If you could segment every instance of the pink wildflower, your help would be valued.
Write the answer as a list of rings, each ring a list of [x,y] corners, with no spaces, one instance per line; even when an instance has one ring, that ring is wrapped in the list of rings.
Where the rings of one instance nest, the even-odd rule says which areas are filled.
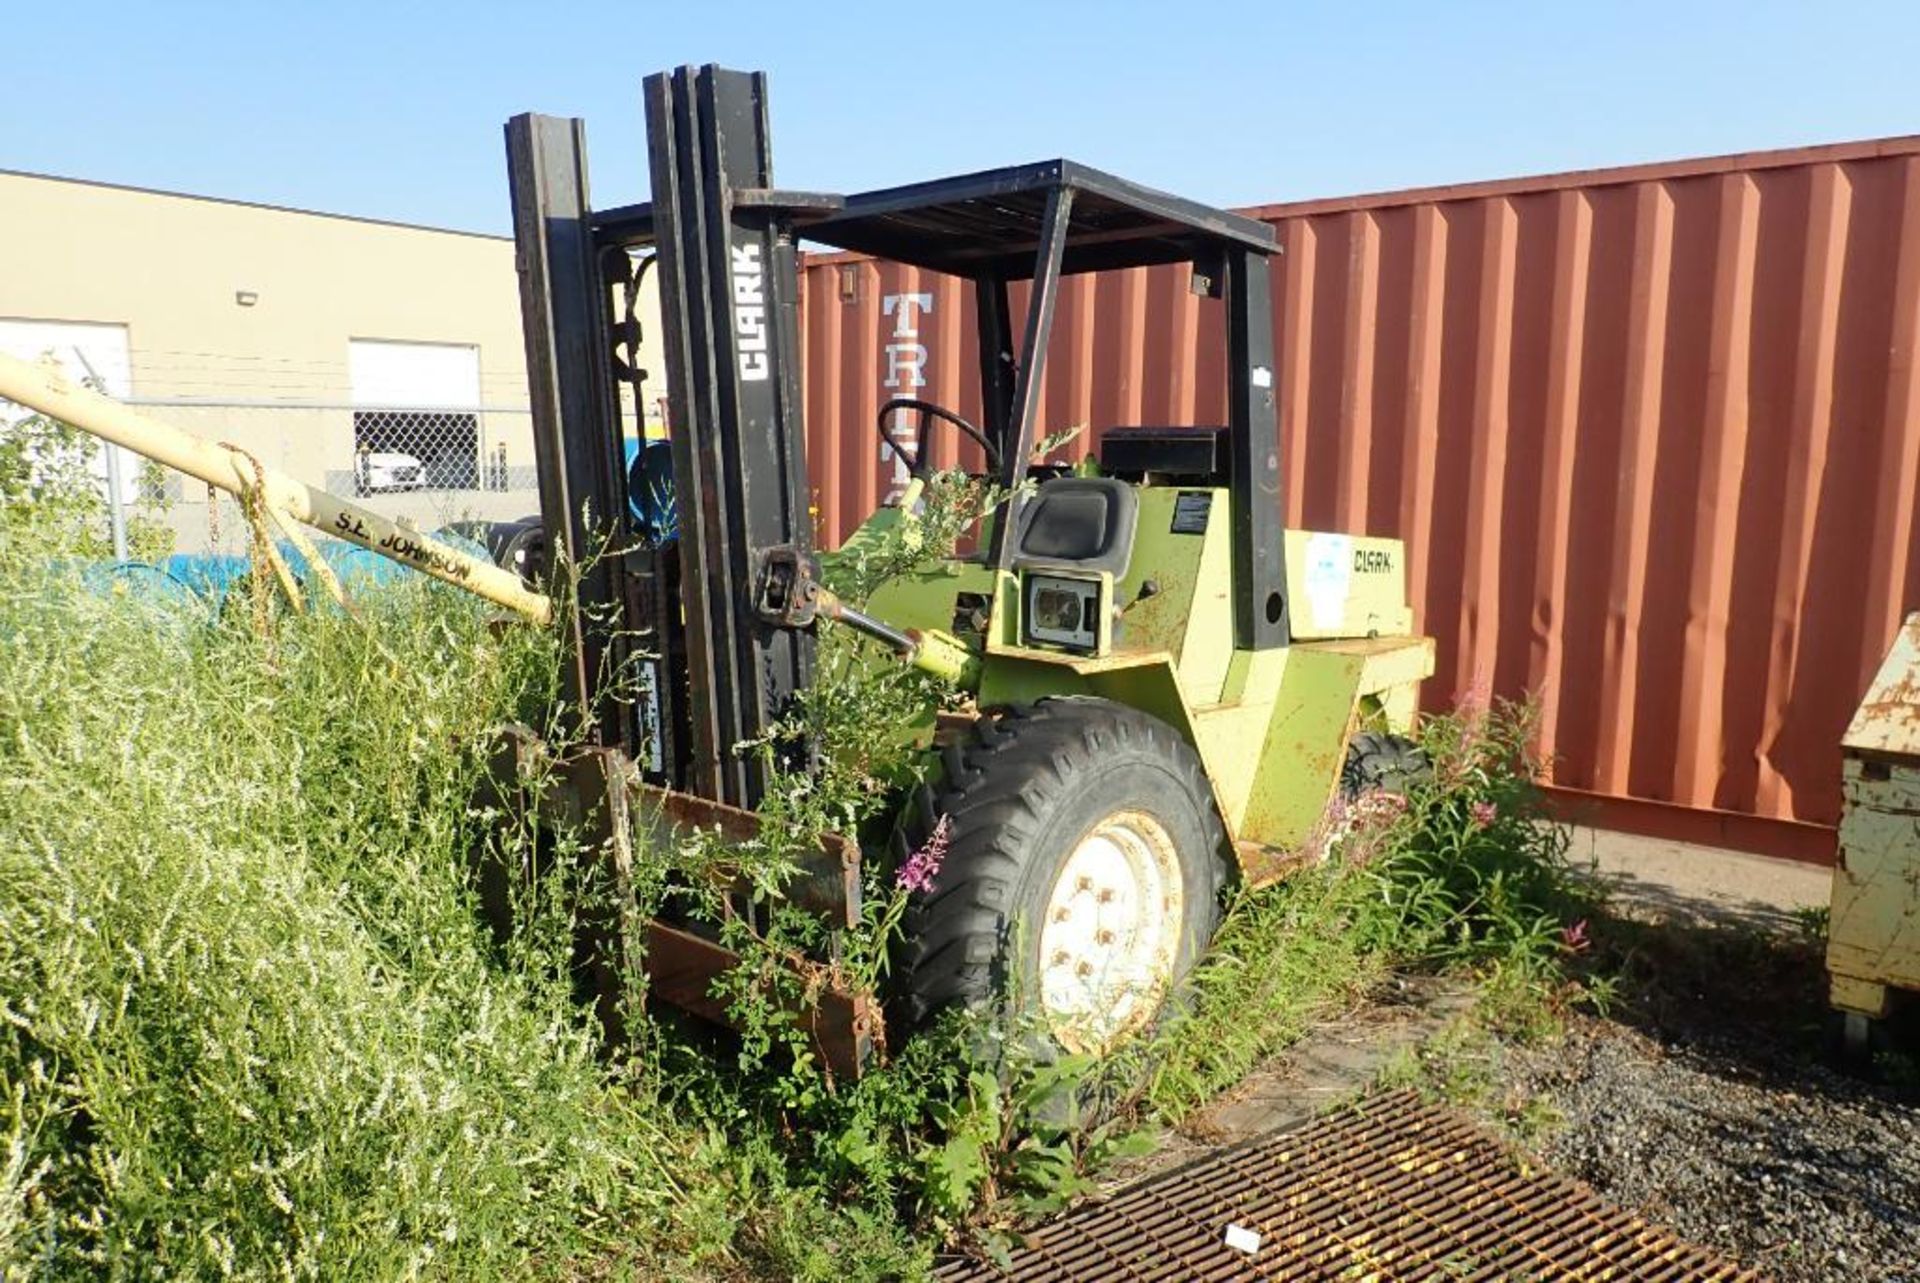
[[[950,816],[942,815],[924,844],[910,855],[897,870],[895,879],[897,887],[910,892],[930,893],[949,848],[952,825]]]
[[[1472,749],[1481,737],[1492,706],[1491,682],[1483,672],[1476,671],[1468,686],[1459,695],[1456,706],[1456,714],[1462,726],[1461,749]]]
[[[1585,952],[1591,943],[1588,934],[1588,922],[1583,919],[1562,928],[1562,946],[1569,952],[1578,954]]]
[[[1482,799],[1470,804],[1469,813],[1473,828],[1486,828],[1498,818],[1498,809],[1495,803]]]

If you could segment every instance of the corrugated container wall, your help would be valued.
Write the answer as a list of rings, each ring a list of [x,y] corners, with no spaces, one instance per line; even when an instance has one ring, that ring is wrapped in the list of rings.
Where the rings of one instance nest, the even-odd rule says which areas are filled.
[[[1439,640],[1439,666],[1425,702],[1441,709],[1474,692],[1536,699],[1555,784],[1627,826],[1816,858],[1829,851],[1839,804],[1839,736],[1904,610],[1920,605],[1916,330],[1920,325],[1920,138],[1898,140],[1264,208],[1285,249],[1273,268],[1288,523],[1403,537],[1419,625]],[[823,538],[842,538],[894,483],[871,425],[884,398],[908,393],[977,414],[977,361],[971,292],[952,278],[845,256],[810,257],[805,274],[807,418]],[[1043,430],[1088,426],[1066,453],[1084,453],[1110,425],[1224,423],[1223,331],[1218,305],[1193,295],[1174,268],[1067,278],[1045,371]]]

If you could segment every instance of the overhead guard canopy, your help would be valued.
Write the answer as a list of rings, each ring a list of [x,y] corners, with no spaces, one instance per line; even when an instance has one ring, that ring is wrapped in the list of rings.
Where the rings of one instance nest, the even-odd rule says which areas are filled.
[[[796,212],[795,225],[803,240],[967,278],[1015,280],[1031,278],[1048,194],[1056,188],[1073,191],[1061,273],[1069,274],[1203,259],[1223,248],[1242,248],[1268,255],[1280,251],[1272,228],[1265,223],[1168,194],[1068,160],[1059,159],[849,195],[836,211],[821,202]],[[651,205],[641,204],[595,214],[596,228],[638,242],[651,236]]]
[[[1274,230],[1264,223],[1165,193],[1068,160],[1058,159],[851,195],[838,212],[799,227],[806,240],[963,277],[1019,280],[1032,275],[1048,193],[1057,188],[1073,192],[1062,267],[1063,274],[1188,261],[1228,247],[1278,253]]]

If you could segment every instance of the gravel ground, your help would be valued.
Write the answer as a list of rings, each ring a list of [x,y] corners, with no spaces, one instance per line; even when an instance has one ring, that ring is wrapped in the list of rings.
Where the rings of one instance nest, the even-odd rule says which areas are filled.
[[[1549,1164],[1682,1235],[1782,1280],[1881,1280],[1920,1283],[1920,1110],[1818,1071],[1762,1076],[1698,1049],[1666,1046],[1638,1031],[1586,1021],[1549,1052],[1514,1058],[1512,1082],[1560,1116],[1531,1144]]]
[[[1561,1040],[1503,1054],[1496,1103],[1509,1121],[1520,1119],[1526,1145],[1556,1168],[1589,1182],[1605,1196],[1778,1280],[1875,1280],[1920,1283],[1920,1083],[1911,1058],[1883,1057],[1874,1083],[1841,1074],[1824,1064],[1822,974],[1818,950],[1807,943],[1731,928],[1620,922],[1605,926],[1611,965],[1624,969],[1620,999],[1609,1020],[1576,1016]]]

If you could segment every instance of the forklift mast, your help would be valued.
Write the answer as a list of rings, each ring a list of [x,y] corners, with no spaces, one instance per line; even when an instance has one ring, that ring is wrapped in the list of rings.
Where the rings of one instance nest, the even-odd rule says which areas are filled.
[[[643,82],[654,200],[648,204],[595,212],[589,201],[583,122],[533,115],[513,117],[506,129],[535,442],[549,563],[577,568],[577,600],[568,620],[566,694],[596,720],[587,729],[600,743],[625,748],[648,780],[750,810],[767,790],[766,758],[737,753],[736,744],[765,737],[812,672],[813,636],[755,598],[768,563],[807,564],[811,541],[799,392],[795,218],[836,208],[839,199],[772,191],[765,76],[708,67],[651,75]],[[637,437],[646,458],[638,305],[640,279],[652,267],[660,276],[677,536],[649,540],[631,513],[623,436]]]

